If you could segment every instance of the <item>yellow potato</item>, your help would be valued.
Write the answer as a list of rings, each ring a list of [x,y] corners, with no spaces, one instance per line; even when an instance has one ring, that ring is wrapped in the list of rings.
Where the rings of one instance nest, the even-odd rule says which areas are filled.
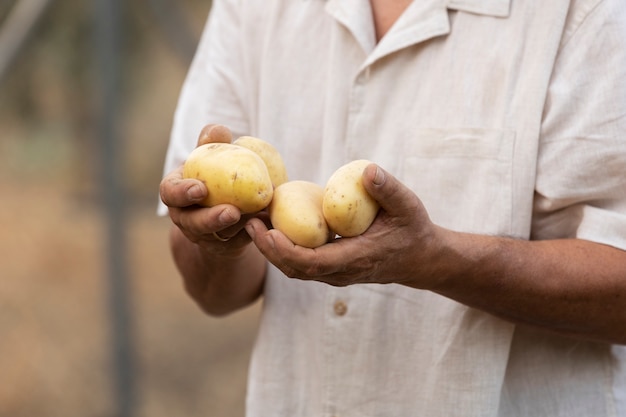
[[[269,143],[261,139],[250,136],[242,136],[233,142],[233,144],[247,148],[258,154],[262,158],[266,165],[274,188],[288,181],[288,177],[285,165],[281,156],[277,149]]]
[[[366,160],[355,160],[339,168],[329,179],[325,187],[322,206],[324,216],[330,228],[342,237],[351,237],[360,235],[367,230],[374,220],[379,210],[379,205],[366,191],[362,183],[362,173],[370,161]]]
[[[315,183],[304,181],[289,181],[277,187],[274,191],[274,196],[269,207],[270,220],[274,228],[282,232],[293,242],[298,245],[313,248],[323,245],[329,241],[330,232],[323,215],[321,207],[323,194],[323,188]]]
[[[244,213],[253,213],[262,210],[268,206],[273,196],[273,189],[270,177],[264,162],[257,154],[248,149],[228,143],[208,143],[193,150],[184,164],[183,173],[183,178],[194,178],[204,182],[208,190],[208,197],[200,204],[209,207],[225,203],[231,204],[237,207]]]

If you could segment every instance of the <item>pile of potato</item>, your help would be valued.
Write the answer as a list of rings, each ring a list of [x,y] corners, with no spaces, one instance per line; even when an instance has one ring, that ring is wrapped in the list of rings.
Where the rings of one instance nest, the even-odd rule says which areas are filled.
[[[361,178],[364,169],[370,162],[366,160],[355,160],[339,168],[329,179],[325,187],[307,181],[289,180],[283,160],[279,152],[269,143],[259,138],[244,136],[233,141],[229,129],[219,125],[208,125],[200,134],[199,145],[189,156],[184,165],[183,176],[203,181],[208,189],[208,196],[201,204],[208,207],[226,203],[236,206],[244,213],[253,213],[268,209],[272,226],[283,233],[296,244],[311,248],[320,246],[328,242],[336,235],[347,237],[358,236],[367,230],[378,213],[379,205],[364,189]]]

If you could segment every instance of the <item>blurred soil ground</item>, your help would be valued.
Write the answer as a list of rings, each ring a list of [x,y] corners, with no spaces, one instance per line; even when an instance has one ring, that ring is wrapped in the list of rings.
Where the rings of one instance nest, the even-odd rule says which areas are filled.
[[[103,258],[104,233],[101,213],[95,204],[83,201],[68,189],[15,182],[0,184],[2,237],[0,243],[0,417],[114,417],[115,407],[113,403],[110,326],[107,299],[106,269]],[[133,322],[137,367],[136,381],[138,393],[137,417],[205,416],[242,417],[247,364],[256,326],[257,306],[225,318],[215,319],[204,315],[185,295],[169,256],[166,237],[169,219],[155,217],[153,204],[137,204],[130,211],[128,240],[133,309]]]

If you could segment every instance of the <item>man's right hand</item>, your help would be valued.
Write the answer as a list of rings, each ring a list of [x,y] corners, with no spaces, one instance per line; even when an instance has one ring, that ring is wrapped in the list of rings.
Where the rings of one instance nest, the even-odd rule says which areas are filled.
[[[238,208],[232,205],[224,204],[209,208],[197,205],[206,197],[208,190],[202,182],[194,179],[184,179],[181,166],[164,177],[160,185],[160,197],[169,210],[169,215],[173,223],[179,228],[186,238],[204,248],[209,249],[214,253],[221,254],[231,253],[236,254],[251,241],[244,229],[245,224],[249,216],[242,216]]]

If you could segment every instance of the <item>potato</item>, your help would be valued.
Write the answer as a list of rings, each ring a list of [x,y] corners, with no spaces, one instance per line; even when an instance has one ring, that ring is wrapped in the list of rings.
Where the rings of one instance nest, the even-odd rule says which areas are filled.
[[[253,213],[262,210],[268,206],[273,197],[273,188],[269,174],[265,164],[259,155],[246,148],[226,143],[208,143],[198,147],[191,152],[183,167],[183,178],[194,178],[204,182],[208,190],[208,197],[199,204],[210,207],[224,203],[231,204],[239,208],[242,213]]]
[[[266,165],[274,188],[288,181],[288,177],[285,165],[280,154],[274,146],[264,140],[250,136],[242,136],[235,140],[233,144],[247,148],[258,154],[262,158]]]
[[[321,207],[323,194],[323,188],[315,183],[304,181],[289,181],[277,187],[274,191],[274,195],[269,208],[270,220],[274,228],[282,232],[293,242],[298,245],[313,248],[320,246],[328,242],[330,237],[330,232],[323,215]]]
[[[352,237],[360,235],[367,230],[374,220],[379,210],[379,205],[366,191],[362,183],[362,173],[370,161],[366,160],[355,160],[341,167],[331,175],[324,190],[322,208],[325,219],[331,229],[342,237]]]

